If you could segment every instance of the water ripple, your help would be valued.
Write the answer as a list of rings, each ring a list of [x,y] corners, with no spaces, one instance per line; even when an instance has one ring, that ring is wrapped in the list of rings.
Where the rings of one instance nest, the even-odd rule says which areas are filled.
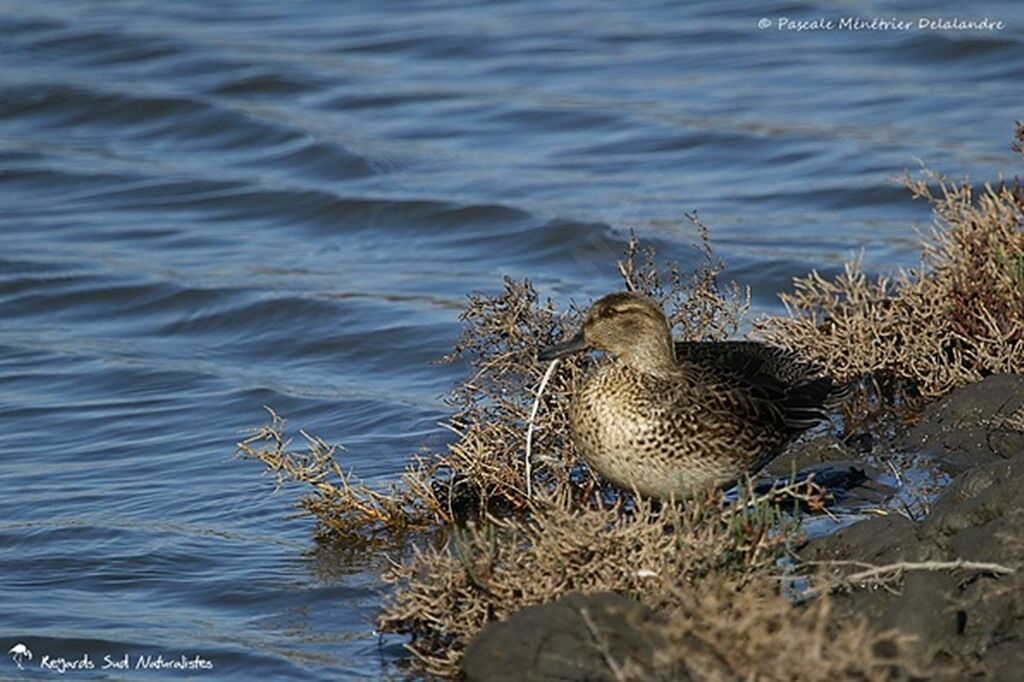
[[[258,467],[233,460],[234,443],[273,406],[299,427],[347,446],[341,463],[375,486],[393,482],[419,449],[445,446],[443,394],[465,367],[436,363],[458,337],[458,312],[468,291],[499,289],[502,276],[530,277],[544,295],[583,301],[618,285],[614,263],[631,229],[686,267],[700,261],[685,211],[700,210],[733,277],[752,287],[757,311],[778,310],[777,292],[812,267],[831,274],[862,249],[869,269],[887,271],[918,262],[912,225],[929,222],[928,208],[888,181],[921,158],[942,171],[993,180],[1015,159],[1007,150],[1024,47],[1018,25],[995,33],[942,32],[794,33],[756,30],[759,16],[815,17],[832,8],[798,2],[769,2],[757,10],[714,2],[644,2],[594,8],[591,3],[416,3],[394,13],[378,3],[107,2],[11,0],[0,7],[0,202],[0,487],[1,639],[67,658],[86,653],[201,654],[215,662],[217,679],[380,677],[403,655],[399,641],[380,642],[369,625],[380,603],[379,556],[313,544],[308,521],[294,516],[295,490],[273,496]],[[885,9],[903,16],[964,14],[955,2]],[[1018,13],[1012,3],[986,2],[976,10],[1013,25]]]

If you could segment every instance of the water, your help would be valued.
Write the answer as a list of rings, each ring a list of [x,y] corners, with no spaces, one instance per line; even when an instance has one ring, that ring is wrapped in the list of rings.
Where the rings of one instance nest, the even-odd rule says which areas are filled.
[[[291,516],[294,490],[273,496],[257,465],[230,459],[238,430],[261,423],[267,403],[298,425],[348,447],[344,462],[373,485],[393,481],[417,448],[443,444],[441,396],[462,368],[432,363],[452,346],[465,292],[499,287],[501,274],[532,278],[546,295],[584,300],[616,286],[613,261],[632,227],[671,257],[694,263],[693,234],[682,212],[699,210],[734,278],[752,286],[758,311],[776,310],[775,293],[814,266],[832,272],[861,249],[873,270],[889,270],[918,261],[912,226],[928,224],[929,210],[887,181],[921,159],[939,170],[988,181],[1017,163],[1008,149],[1022,73],[1024,12],[1014,3],[874,3],[865,16],[990,16],[1009,25],[999,32],[785,32],[756,29],[758,18],[841,16],[855,11],[846,2],[777,2],[757,9],[716,2],[434,4],[126,1],[101,3],[0,1],[0,483],[0,646],[23,643],[40,658],[132,655],[199,656],[216,666],[201,679],[372,677],[396,670],[401,641],[377,639],[371,624],[380,600],[380,557],[315,545],[308,520]],[[93,676],[129,677],[143,673],[96,670]],[[5,658],[0,677],[18,673]]]

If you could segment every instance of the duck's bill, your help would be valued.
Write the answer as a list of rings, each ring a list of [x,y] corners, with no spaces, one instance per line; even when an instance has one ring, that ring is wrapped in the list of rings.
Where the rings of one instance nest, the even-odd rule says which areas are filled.
[[[548,347],[541,350],[538,355],[539,361],[549,361],[586,350],[588,347],[582,331],[565,342]]]

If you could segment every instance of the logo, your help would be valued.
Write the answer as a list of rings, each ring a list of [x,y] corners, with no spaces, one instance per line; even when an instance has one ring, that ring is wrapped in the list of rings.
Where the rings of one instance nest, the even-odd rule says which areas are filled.
[[[55,672],[62,675],[69,671],[117,670],[198,671],[211,670],[215,667],[213,661],[204,658],[200,655],[182,654],[172,655],[168,652],[147,653],[134,655],[124,651],[117,653],[107,653],[102,656],[102,660],[95,660],[87,651],[76,657],[68,658],[52,655],[44,651],[39,653],[38,669]],[[36,656],[24,643],[18,642],[8,652],[19,670],[25,671]]]
[[[33,653],[28,649],[26,645],[22,643],[18,643],[8,651],[12,659],[20,670],[24,670],[22,663],[25,660],[33,660]]]

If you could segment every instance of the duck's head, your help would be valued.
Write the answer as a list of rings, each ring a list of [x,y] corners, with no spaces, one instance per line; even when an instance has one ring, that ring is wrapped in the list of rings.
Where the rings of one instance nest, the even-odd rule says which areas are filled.
[[[657,372],[675,367],[674,347],[668,322],[660,306],[648,296],[632,292],[617,292],[604,296],[591,306],[579,331],[567,341],[542,350],[538,356],[543,362],[590,349],[603,351],[613,354],[627,364],[641,371]]]

